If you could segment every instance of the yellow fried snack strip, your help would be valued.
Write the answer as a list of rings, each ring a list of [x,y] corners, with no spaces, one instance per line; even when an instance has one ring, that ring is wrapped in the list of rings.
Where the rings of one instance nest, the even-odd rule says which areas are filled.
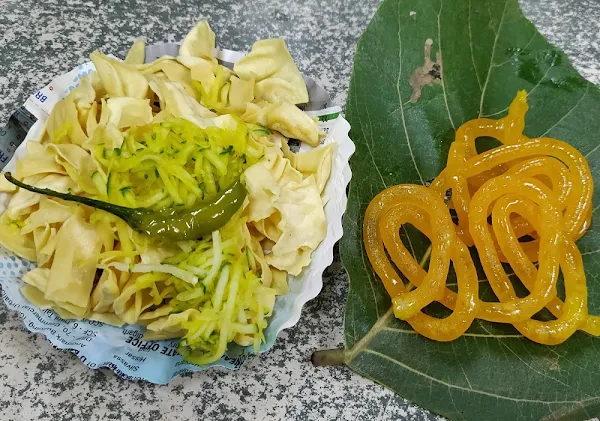
[[[593,335],[600,335],[600,316],[588,316],[586,280],[581,254],[575,243],[591,225],[593,182],[587,162],[581,153],[567,143],[551,138],[530,138],[524,135],[525,115],[528,109],[525,91],[520,91],[512,103],[507,116],[498,120],[482,118],[471,120],[459,128],[450,150],[446,167],[429,187],[405,184],[390,187],[378,194],[370,203],[365,213],[363,236],[366,253],[375,272],[379,276],[392,300],[395,317],[408,322],[416,331],[429,338],[440,341],[454,340],[465,332],[475,318],[496,322],[513,324],[518,331],[531,340],[548,345],[562,343],[578,329]],[[405,223],[412,225],[431,240],[431,252],[428,270],[404,247],[399,231]],[[478,279],[469,247],[475,246],[485,275],[499,302],[483,302],[478,297]],[[420,311],[436,300],[454,312],[442,320]],[[518,296],[503,263],[508,263],[530,294],[524,297]],[[476,138],[493,136],[502,145],[479,154],[476,149]],[[445,286],[451,262],[457,274],[458,293]],[[542,321],[531,318],[545,307],[555,316],[556,320]],[[558,298],[556,285],[561,270],[564,278],[565,302]],[[416,288],[406,286],[398,271]],[[450,210],[456,213],[457,225],[452,222]]]
[[[556,286],[562,242],[562,232],[556,228],[561,226],[561,216],[558,209],[558,202],[553,203],[553,194],[540,186],[532,179],[501,176],[488,181],[475,195],[470,206],[470,232],[477,248],[480,252],[480,260],[488,280],[494,292],[502,301],[498,303],[491,303],[482,310],[479,317],[491,321],[510,323],[526,320],[542,309],[556,292]],[[540,236],[539,268],[534,290],[528,297],[521,299],[517,298],[512,285],[495,251],[496,247],[487,222],[488,211],[495,200],[512,193],[517,193],[521,196],[528,197],[539,205],[541,211],[540,226],[544,230],[537,232]]]
[[[411,186],[406,185],[388,193],[382,200],[387,206],[374,205],[366,210],[371,220],[380,220],[380,227],[371,227],[375,233],[382,233],[376,240],[376,252],[370,256],[374,268],[383,281],[388,291],[398,288],[398,279],[385,277],[389,272],[390,263],[382,250],[385,246],[394,263],[400,270],[417,288],[403,295],[397,295],[393,304],[396,317],[407,319],[414,329],[423,335],[432,339],[447,341],[456,339],[466,331],[474,319],[478,302],[478,283],[477,274],[468,249],[457,237],[435,237],[429,219],[437,213],[439,226],[453,232],[444,203],[435,193],[421,186]],[[430,269],[427,273],[405,247],[400,237],[399,228],[403,223],[410,223],[434,241],[444,243],[436,250],[432,250]],[[421,313],[420,309],[433,301],[435,297],[448,307],[454,310],[450,316],[440,319]],[[458,295],[444,286],[450,258],[458,275],[458,282],[462,295]],[[402,199],[413,187],[417,187],[422,196],[421,207],[402,203]],[[450,246],[449,256],[446,250],[446,246]],[[406,302],[410,302],[410,307],[406,308]],[[384,218],[378,218],[384,213]]]

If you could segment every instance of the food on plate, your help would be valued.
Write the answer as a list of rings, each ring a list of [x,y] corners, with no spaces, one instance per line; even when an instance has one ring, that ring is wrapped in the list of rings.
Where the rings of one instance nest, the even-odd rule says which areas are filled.
[[[322,135],[316,121],[296,106],[308,101],[307,86],[281,39],[258,41],[247,56],[230,69],[220,64],[214,55],[216,38],[206,21],[200,21],[183,40],[177,57],[164,56],[145,64],[145,43],[137,39],[123,61],[97,52],[90,54],[95,70],[53,108],[40,138],[28,141],[26,154],[16,162],[15,170],[0,177],[0,190],[13,194],[0,220],[0,244],[23,258],[37,262],[37,267],[23,276],[22,294],[37,307],[53,309],[64,319],[89,319],[117,325],[140,323],[147,327],[146,339],[181,338],[178,350],[187,361],[203,365],[221,359],[231,342],[259,350],[277,295],[288,293],[287,275],[298,275],[311,262],[311,255],[327,234],[324,189],[330,175],[335,145],[320,146]],[[288,145],[289,137],[304,142],[306,151],[293,153]]]
[[[393,301],[394,316],[407,322],[419,333],[434,340],[451,341],[464,334],[475,318],[502,323],[510,323],[528,339],[548,345],[563,343],[578,329],[600,336],[599,317],[588,315],[586,281],[581,255],[576,244],[590,226],[593,180],[586,160],[581,153],[567,143],[551,138],[529,138],[523,134],[527,104],[525,91],[520,91],[510,106],[508,115],[501,119],[478,118],[465,123],[458,129],[450,150],[446,167],[429,187],[408,184],[390,187],[377,195],[368,206],[364,221],[364,243],[369,260]],[[431,240],[428,271],[412,256],[403,243],[398,230],[405,224],[411,224]],[[476,249],[484,271],[498,302],[479,300],[476,268],[469,249],[472,245]],[[436,318],[421,311],[436,300],[454,312],[447,318]],[[496,138],[502,145],[481,153],[477,152],[474,141],[480,137]],[[508,263],[516,276],[530,293],[520,298],[502,263]],[[458,292],[445,286],[451,262],[456,273]],[[561,271],[564,278],[565,300],[557,298],[557,281]],[[532,317],[545,308],[553,314],[555,320],[541,321]],[[411,287],[405,285],[396,268],[408,279]]]

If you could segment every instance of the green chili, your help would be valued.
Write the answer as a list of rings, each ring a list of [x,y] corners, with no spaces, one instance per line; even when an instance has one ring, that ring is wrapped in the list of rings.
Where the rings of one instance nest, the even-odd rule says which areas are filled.
[[[57,192],[53,190],[35,187],[21,182],[13,178],[10,172],[6,172],[5,177],[8,181],[17,186],[32,192],[59,198],[68,201],[78,202],[105,211],[121,218],[135,231],[152,236],[178,241],[197,239],[225,225],[241,206],[246,196],[246,189],[240,181],[235,182],[218,197],[213,201],[191,209],[173,209],[169,208],[156,210],[145,208],[129,208],[81,196]]]

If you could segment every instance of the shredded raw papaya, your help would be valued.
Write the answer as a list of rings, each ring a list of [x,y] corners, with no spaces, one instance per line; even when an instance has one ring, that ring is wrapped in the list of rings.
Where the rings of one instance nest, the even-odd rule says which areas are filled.
[[[173,297],[170,303],[173,319],[178,314],[193,310],[181,325],[185,333],[180,342],[178,350],[188,361],[199,364],[206,364],[218,360],[225,353],[228,343],[236,339],[236,342],[254,346],[257,353],[264,338],[263,331],[267,326],[266,318],[271,314],[277,291],[263,284],[263,278],[270,276],[254,263],[254,255],[248,240],[246,221],[242,218],[235,218],[222,229],[193,244],[193,250],[189,253],[183,253],[164,261],[199,276],[200,281],[196,284],[185,283],[176,278],[173,279],[174,285]],[[155,328],[163,328],[152,324],[148,326],[150,332]]]
[[[98,145],[94,151],[94,156],[108,175],[105,181],[98,175],[94,183],[99,185],[98,190],[105,191],[109,202],[122,206],[152,208],[156,209],[177,206],[188,208],[199,202],[208,202],[217,197],[222,190],[228,187],[238,180],[245,169],[256,162],[260,153],[248,141],[249,134],[245,123],[239,120],[235,129],[213,127],[201,128],[187,120],[172,118],[159,123],[130,128],[121,147],[111,149],[104,145]]]

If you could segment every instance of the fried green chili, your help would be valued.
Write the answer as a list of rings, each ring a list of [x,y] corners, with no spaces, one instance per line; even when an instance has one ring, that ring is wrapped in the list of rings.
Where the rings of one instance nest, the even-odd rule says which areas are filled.
[[[48,189],[35,187],[21,182],[12,177],[11,172],[6,172],[5,176],[8,181],[17,186],[32,192],[59,198],[68,201],[78,202],[105,211],[121,218],[135,231],[151,236],[173,240],[193,240],[220,228],[228,222],[241,206],[246,196],[246,189],[240,181],[236,181],[218,197],[209,203],[203,203],[199,206],[191,209],[176,209],[170,208],[155,210],[147,208],[130,208],[80,196],[58,192]]]

